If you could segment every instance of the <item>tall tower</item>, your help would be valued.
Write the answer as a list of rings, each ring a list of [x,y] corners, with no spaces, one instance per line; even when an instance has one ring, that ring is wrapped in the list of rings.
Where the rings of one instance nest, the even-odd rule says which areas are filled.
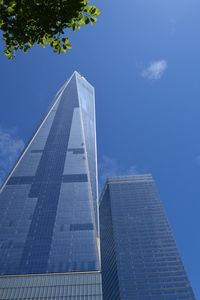
[[[100,200],[100,227],[101,249],[103,299],[108,300],[125,299],[158,300],[194,300],[195,298],[190,284],[185,271],[174,239],[160,201],[151,175],[137,175],[139,176],[117,177],[112,177],[108,179]]]
[[[97,199],[98,195],[97,186],[97,167],[94,88],[82,77],[75,71],[74,73],[57,94],[50,109],[3,186],[0,196],[0,299],[101,299],[101,281],[99,261],[99,232]]]

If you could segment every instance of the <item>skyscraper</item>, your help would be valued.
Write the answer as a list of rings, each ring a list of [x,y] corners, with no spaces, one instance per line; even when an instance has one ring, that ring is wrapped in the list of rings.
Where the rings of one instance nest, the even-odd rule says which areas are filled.
[[[75,72],[60,90],[56,96],[47,114],[4,184],[0,196],[0,299],[101,299],[101,282],[99,252],[99,239],[97,176],[96,136],[95,121],[94,88],[81,76]]]
[[[124,299],[173,300],[183,299],[191,300],[195,299],[193,292],[185,271],[174,239],[165,214],[160,201],[151,175],[137,175],[139,176],[117,177],[109,178],[107,181],[100,199],[100,226],[101,250],[103,299],[108,300]]]

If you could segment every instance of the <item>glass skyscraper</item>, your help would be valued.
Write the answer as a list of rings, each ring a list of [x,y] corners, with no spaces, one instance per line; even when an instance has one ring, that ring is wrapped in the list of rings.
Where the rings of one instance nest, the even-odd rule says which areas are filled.
[[[194,300],[195,297],[185,271],[174,239],[165,214],[160,201],[151,175],[137,175],[139,176],[117,177],[111,177],[107,181],[100,199],[100,226],[101,248],[102,279],[103,295],[103,299],[108,300],[126,299],[171,300]]]
[[[0,299],[101,299],[101,283],[99,251],[99,235],[98,210],[96,138],[95,117],[94,88],[81,76],[75,71],[70,79],[65,83],[56,96],[48,112],[14,168],[3,185],[0,196]]]

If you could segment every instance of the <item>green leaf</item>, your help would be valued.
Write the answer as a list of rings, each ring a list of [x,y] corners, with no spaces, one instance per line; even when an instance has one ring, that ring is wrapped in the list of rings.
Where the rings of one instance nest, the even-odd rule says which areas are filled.
[[[72,26],[74,32],[76,32],[76,25],[75,22]]]
[[[74,32],[81,27],[90,23],[93,25],[96,21],[96,17],[100,14],[96,6],[88,5],[89,0],[61,0],[57,1],[51,0],[47,0],[43,1],[39,0],[0,0],[0,28],[3,32],[3,39],[5,43],[5,49],[6,47],[5,55],[10,58],[14,58],[16,50],[26,52],[36,44],[45,48],[45,45],[49,44],[54,52],[59,54],[60,52],[66,53],[66,49],[71,49],[72,47],[69,43],[69,39],[64,37],[67,30],[72,29]]]
[[[91,23],[90,22],[90,20],[88,16],[86,15],[84,20],[85,24]]]
[[[9,14],[14,12],[14,8],[11,6],[10,5],[7,9],[7,10]]]

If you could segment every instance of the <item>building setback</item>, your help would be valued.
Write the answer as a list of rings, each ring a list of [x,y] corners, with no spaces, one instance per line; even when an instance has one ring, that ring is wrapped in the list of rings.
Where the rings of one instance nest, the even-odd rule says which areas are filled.
[[[104,300],[120,299],[173,300],[194,300],[195,298],[190,284],[185,271],[174,239],[160,201],[151,175],[137,175],[139,176],[117,177],[112,177],[108,179],[100,199],[100,226],[101,248],[102,279],[103,295]]]
[[[3,186],[0,195],[0,299],[98,299],[102,299],[99,251],[99,227],[97,197],[97,169],[94,88],[81,76],[75,71],[70,79],[65,83],[56,96],[47,114]]]

